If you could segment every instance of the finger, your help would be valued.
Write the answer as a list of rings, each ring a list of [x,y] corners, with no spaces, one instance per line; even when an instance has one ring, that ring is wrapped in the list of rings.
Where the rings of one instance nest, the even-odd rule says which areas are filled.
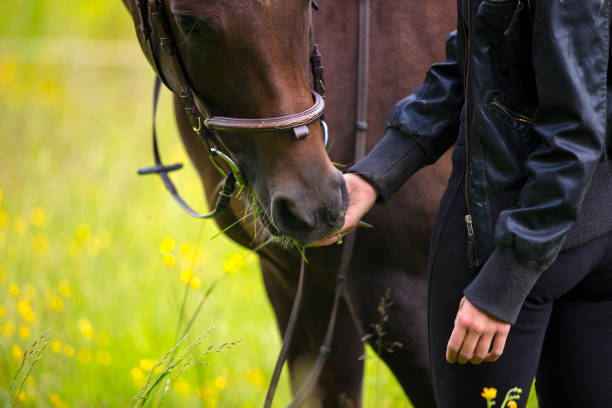
[[[466,298],[467,297],[463,296],[460,302],[459,309],[460,311],[463,306],[466,300]]]
[[[454,328],[448,343],[446,353],[446,358],[447,362],[451,363],[455,363],[457,360],[457,355],[463,343],[466,332],[465,326],[460,324],[456,324]]]
[[[508,334],[506,330],[501,332],[497,332],[494,339],[492,348],[485,359],[485,361],[489,362],[493,362],[497,360],[503,354]]]
[[[343,238],[347,235],[355,231],[358,226],[354,225],[352,226],[343,228],[343,229],[330,235],[330,236],[307,246],[312,247],[316,247],[330,245],[339,242],[341,238]]]
[[[483,334],[480,338],[475,349],[474,354],[470,362],[475,365],[479,364],[488,356],[491,345],[493,338],[493,334]]]
[[[469,329],[466,336],[458,355],[457,360],[458,363],[463,364],[472,359],[478,342],[482,334]]]
[[[329,237],[309,245],[309,247],[317,247],[330,245],[336,243],[338,240],[337,234],[336,236]]]

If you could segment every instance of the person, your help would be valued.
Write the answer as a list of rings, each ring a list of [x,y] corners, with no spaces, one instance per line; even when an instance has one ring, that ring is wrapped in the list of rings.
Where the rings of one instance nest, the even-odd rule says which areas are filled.
[[[341,235],[351,232],[376,201],[384,203],[418,169],[433,162],[454,145],[452,173],[435,221],[430,247],[429,320],[430,356],[435,394],[439,407],[484,407],[483,397],[491,398],[491,386],[501,398],[510,390],[523,389],[523,395],[507,406],[524,407],[534,376],[540,407],[564,406],[589,407],[610,406],[612,393],[612,194],[610,78],[610,0],[458,0],[458,28],[446,41],[448,61],[431,66],[422,85],[391,110],[384,138],[345,175],[350,201]],[[332,236],[321,244],[337,241]]]

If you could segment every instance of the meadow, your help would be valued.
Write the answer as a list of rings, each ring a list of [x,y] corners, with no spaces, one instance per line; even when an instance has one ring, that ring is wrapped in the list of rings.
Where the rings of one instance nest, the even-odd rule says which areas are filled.
[[[171,407],[256,407],[262,404],[280,345],[278,330],[261,281],[256,257],[222,236],[212,239],[218,231],[214,222],[191,219],[172,200],[156,177],[137,177],[136,169],[151,164],[150,128],[153,73],[138,48],[130,18],[119,0],[54,2],[39,0],[4,0],[0,6],[0,242],[0,392],[0,407],[7,397],[13,405],[28,407],[127,407],[149,377],[165,369],[164,357],[182,338],[188,320],[199,310],[181,346],[184,366],[177,367],[154,403]],[[175,128],[168,91],[162,95],[158,124],[166,160],[186,163],[185,169],[173,176],[178,185],[199,208],[205,207],[199,182],[188,161]],[[412,407],[385,366],[368,352],[364,390],[366,407]],[[27,378],[19,369],[23,356],[36,340],[40,355],[31,355],[28,364],[37,358]],[[290,399],[287,376],[284,372],[274,406],[283,407]],[[15,373],[25,381],[21,391],[15,389]]]

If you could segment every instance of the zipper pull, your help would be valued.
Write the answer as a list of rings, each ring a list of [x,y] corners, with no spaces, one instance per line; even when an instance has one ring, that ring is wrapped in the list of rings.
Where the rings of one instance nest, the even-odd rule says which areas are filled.
[[[512,30],[518,21],[520,14],[524,7],[522,0],[517,0],[517,4],[510,22],[508,26],[504,32],[505,37],[509,37]]]
[[[477,268],[479,265],[479,260],[476,251],[476,246],[474,237],[474,233],[471,215],[467,214],[464,218],[466,224],[467,232],[467,254],[468,266],[471,268]]]

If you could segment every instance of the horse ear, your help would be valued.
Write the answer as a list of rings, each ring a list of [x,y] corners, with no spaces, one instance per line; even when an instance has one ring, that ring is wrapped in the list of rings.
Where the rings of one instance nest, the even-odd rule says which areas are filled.
[[[311,0],[311,5],[314,10],[319,11],[319,6],[316,0]]]

